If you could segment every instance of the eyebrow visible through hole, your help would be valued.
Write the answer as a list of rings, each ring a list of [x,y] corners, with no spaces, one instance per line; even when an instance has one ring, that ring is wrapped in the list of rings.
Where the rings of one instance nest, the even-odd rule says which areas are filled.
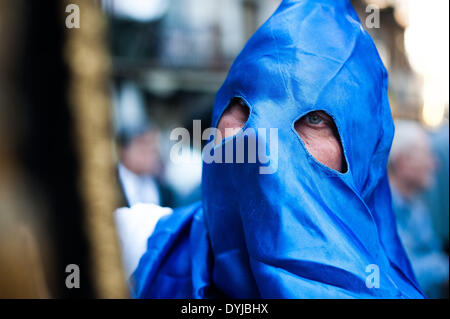
[[[345,173],[348,168],[340,136],[336,125],[332,117],[325,112],[320,110],[310,112],[295,122],[294,126],[297,133],[303,142],[309,154],[322,164],[341,173]]]

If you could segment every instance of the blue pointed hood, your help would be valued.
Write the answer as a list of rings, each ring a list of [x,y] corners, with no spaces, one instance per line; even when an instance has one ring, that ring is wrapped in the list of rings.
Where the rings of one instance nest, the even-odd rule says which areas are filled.
[[[251,110],[245,128],[278,128],[278,157],[270,159],[276,163],[274,174],[261,175],[256,164],[205,164],[203,182],[204,214],[215,258],[214,282],[229,295],[237,297],[312,297],[331,296],[327,294],[332,286],[336,296],[422,297],[397,236],[386,175],[386,165],[394,130],[387,94],[387,73],[372,40],[361,24],[349,1],[285,0],[274,14],[252,37],[234,63],[225,82],[217,94],[212,121],[216,124],[233,97],[241,97]],[[322,165],[309,154],[294,128],[294,123],[309,112],[323,110],[334,119],[340,136],[348,168],[346,173],[342,174]],[[372,264],[380,270],[380,289],[369,289],[366,284]],[[239,135],[223,142],[222,147],[243,137]]]
[[[243,141],[257,140],[259,147],[270,149],[269,143],[277,142],[278,153],[269,155],[271,174],[261,174],[260,163],[203,163],[202,206],[189,214],[183,209],[183,223],[176,214],[161,223],[149,241],[149,246],[158,247],[144,256],[136,273],[138,284],[137,296],[160,296],[161,286],[168,291],[188,289],[193,297],[206,297],[205,291],[217,291],[226,296],[237,298],[422,298],[423,294],[417,284],[397,234],[386,170],[386,166],[394,130],[387,94],[387,73],[372,40],[361,24],[349,0],[284,0],[276,11],[248,42],[234,63],[225,82],[217,94],[213,114],[215,126],[233,98],[240,97],[251,111],[244,129],[251,128],[257,133],[247,135],[242,132],[214,147],[212,154]],[[341,140],[348,171],[340,173],[321,164],[310,155],[294,128],[294,123],[304,115],[317,110],[323,110],[334,119]],[[176,264],[185,266],[186,278],[167,288],[167,270]],[[277,128],[277,141],[259,134],[259,128]],[[379,287],[370,286],[370,275],[379,276]],[[177,253],[183,242],[190,252]],[[168,258],[162,251],[171,252]],[[157,242],[162,237],[171,239]]]

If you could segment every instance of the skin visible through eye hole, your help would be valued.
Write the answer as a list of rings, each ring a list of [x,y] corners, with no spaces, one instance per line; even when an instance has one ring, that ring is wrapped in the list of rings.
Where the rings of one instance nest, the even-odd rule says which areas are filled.
[[[330,168],[342,173],[346,171],[346,165],[340,140],[335,124],[331,117],[322,111],[315,111],[306,115],[295,123],[295,128],[305,145],[308,151],[317,161]],[[236,134],[245,124],[249,115],[249,109],[240,101],[236,100],[231,102],[229,107],[225,111],[222,116],[217,127],[222,136],[216,136],[216,146],[224,138]]]
[[[308,151],[317,161],[330,168],[342,173],[347,170],[342,147],[336,127],[331,117],[322,111],[315,111],[306,115],[295,123],[295,129],[304,143]]]
[[[217,128],[221,135],[219,136],[216,135],[216,145],[220,143],[222,139],[236,134],[242,128],[243,128],[248,119],[249,115],[249,110],[247,106],[245,106],[243,102],[238,100],[233,100],[223,114],[220,120]]]

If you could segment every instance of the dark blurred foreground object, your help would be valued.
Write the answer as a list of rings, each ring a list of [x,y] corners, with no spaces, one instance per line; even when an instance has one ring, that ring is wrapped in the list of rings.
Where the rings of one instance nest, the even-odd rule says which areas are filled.
[[[34,193],[29,190],[30,180],[20,172],[21,165],[18,161],[18,143],[21,136],[17,119],[23,110],[17,107],[16,103],[19,101],[18,70],[17,66],[19,58],[16,53],[21,44],[18,35],[22,34],[20,26],[20,19],[24,9],[22,0],[13,2],[1,0],[0,5],[0,298],[44,298],[49,297],[49,289],[50,282],[46,281],[45,270],[51,270],[44,266],[44,259],[49,265],[52,261],[49,257],[48,244],[43,236],[45,215],[41,214],[41,219],[36,218],[35,212],[42,212]]]
[[[104,44],[105,21],[93,1],[69,1],[80,7],[81,29],[69,29],[65,26],[67,1],[12,1],[0,0],[0,159],[0,298],[57,298],[84,297],[119,298],[127,296],[112,216],[117,195],[112,159],[109,105],[107,92],[109,61]],[[69,289],[66,285],[66,266],[76,264],[80,270],[80,287]]]

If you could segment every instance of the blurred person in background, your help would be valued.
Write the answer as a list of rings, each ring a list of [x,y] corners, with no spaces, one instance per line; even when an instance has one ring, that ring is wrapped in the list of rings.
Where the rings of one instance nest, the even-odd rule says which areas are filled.
[[[126,202],[126,206],[132,206],[140,203],[147,204],[154,204],[162,206],[172,206],[173,204],[171,191],[162,180],[163,169],[159,145],[160,129],[148,119],[144,109],[144,101],[137,88],[129,84],[125,84],[116,105],[116,126],[118,129],[117,137],[119,152],[118,174],[121,186]]]
[[[448,281],[449,271],[448,257],[443,250],[443,244],[434,229],[430,211],[421,198],[421,193],[433,184],[433,174],[436,165],[429,138],[425,130],[416,122],[399,119],[396,123],[396,130],[390,156],[388,168],[393,201],[393,206],[397,221],[398,233],[411,261],[413,269],[421,286],[430,298],[436,298],[443,297],[444,287]]]
[[[159,145],[160,129],[150,121],[144,108],[145,103],[142,95],[138,88],[130,83],[124,83],[119,92],[114,96],[115,118],[115,124],[118,148],[119,160],[117,172],[122,195],[121,207],[137,207],[136,212],[144,205],[153,205],[157,207],[173,207],[173,191],[162,181],[163,169]],[[160,217],[160,214],[136,213],[133,219],[128,218],[128,212],[124,209],[119,209],[115,216],[116,229],[120,235],[120,242],[123,254],[122,258],[125,273],[129,274],[135,268],[140,257],[146,250],[146,239],[152,231],[154,220]],[[164,213],[172,210],[161,209]]]
[[[120,148],[120,162],[118,165],[118,173],[120,181],[126,200],[128,206],[136,205],[140,203],[149,204],[154,204],[164,206],[172,206],[172,193],[168,187],[161,181],[162,165],[158,145],[159,130],[151,128],[127,139],[121,139]]]

